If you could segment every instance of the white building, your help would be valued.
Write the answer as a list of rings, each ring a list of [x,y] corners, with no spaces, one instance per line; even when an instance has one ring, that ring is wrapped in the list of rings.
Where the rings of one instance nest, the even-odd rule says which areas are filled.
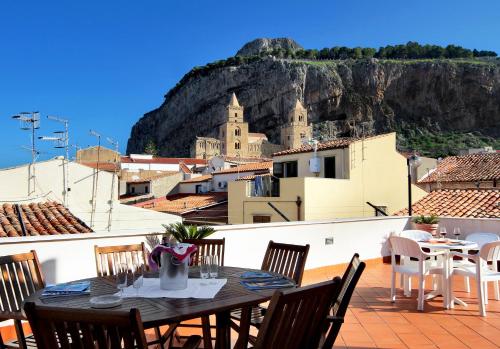
[[[132,154],[129,156],[125,156],[121,157],[121,170],[146,170],[169,171],[181,171],[182,163],[191,170],[195,166],[205,166],[208,162],[202,159],[184,158],[176,158],[154,157],[152,155],[142,154]]]
[[[68,163],[68,190],[65,194],[64,163],[63,157],[55,159],[36,163],[34,171],[29,164],[0,170],[0,203],[25,203],[51,200],[65,204],[72,213],[82,220],[95,231],[124,230],[163,231],[162,225],[181,220],[176,216],[120,204],[118,200],[118,179],[115,174],[104,171],[97,171],[93,168],[73,162]]]

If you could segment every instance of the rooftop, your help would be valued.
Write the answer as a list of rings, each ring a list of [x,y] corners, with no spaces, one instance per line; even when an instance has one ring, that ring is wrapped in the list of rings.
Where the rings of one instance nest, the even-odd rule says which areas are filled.
[[[178,214],[182,214],[190,211],[226,201],[227,201],[227,193],[223,192],[209,192],[211,193],[197,194],[176,194],[161,198],[146,201],[133,205],[139,207],[148,208],[157,211]]]
[[[94,162],[78,162],[82,165],[97,169],[98,168],[103,171],[111,172],[113,173],[120,170],[120,165],[119,163],[109,162],[98,162],[100,163]]]
[[[267,176],[271,176],[271,174],[269,173],[265,173],[261,174],[254,174],[241,177],[235,180],[239,181],[248,180],[253,180],[258,176],[263,176],[261,177]]]
[[[184,184],[195,183],[199,183],[209,181],[212,179],[212,175],[208,174],[210,175],[204,175],[185,180],[180,182],[180,183]]]
[[[174,175],[180,173],[176,171],[167,171],[145,170],[136,172],[134,171],[121,171],[121,180],[130,183],[148,182],[152,180]]]
[[[445,189],[432,192],[412,205],[413,215],[428,215],[435,214],[439,216],[479,218],[500,218],[500,190],[496,189]],[[408,215],[408,209],[404,209],[396,213],[396,215]]]
[[[259,162],[255,163],[250,163],[230,168],[217,171],[213,173],[213,175],[234,173],[262,171],[268,171],[272,168],[273,164],[272,162]]]
[[[75,216],[66,208],[62,204],[48,201],[44,202],[18,205],[5,203],[0,207],[0,237],[14,237],[27,236],[50,235],[88,233],[93,232],[86,224]],[[20,212],[22,223],[19,219]],[[23,234],[23,224],[25,232]]]
[[[202,159],[188,158],[174,158],[158,157],[154,157],[150,159],[146,158],[133,158],[126,156],[121,156],[121,163],[131,163],[154,164],[176,164],[183,163],[186,165],[207,165],[207,160]]]
[[[325,142],[321,142],[317,144],[317,150],[320,151],[335,149],[339,149],[346,148],[351,144],[355,142],[363,140],[362,138],[357,138],[349,137],[347,138],[339,138]],[[299,148],[290,149],[277,152],[272,154],[273,157],[292,154],[304,153],[313,152],[315,146],[307,144]],[[377,135],[369,137],[365,137],[364,139],[367,140],[379,137],[385,136],[388,134],[380,134],[382,135]]]
[[[500,179],[500,153],[485,153],[483,154],[475,154],[459,156],[453,156],[445,158],[442,162],[439,163],[437,168],[427,176],[421,179],[418,183],[449,182],[460,182],[483,181],[498,179]]]

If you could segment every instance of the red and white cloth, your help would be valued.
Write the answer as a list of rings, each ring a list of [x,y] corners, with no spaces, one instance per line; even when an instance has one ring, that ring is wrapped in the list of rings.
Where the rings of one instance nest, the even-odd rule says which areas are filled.
[[[192,253],[197,252],[197,246],[193,244],[185,243],[180,243],[172,246],[170,245],[167,246],[163,245],[158,245],[154,248],[149,257],[150,266],[153,270],[157,270],[160,266],[161,254],[164,253],[168,253],[180,262],[183,262],[185,259],[190,257]]]

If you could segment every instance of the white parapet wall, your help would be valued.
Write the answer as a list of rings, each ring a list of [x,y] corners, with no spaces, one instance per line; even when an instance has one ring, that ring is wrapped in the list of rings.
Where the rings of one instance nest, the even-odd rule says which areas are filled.
[[[348,262],[355,251],[359,253],[363,259],[379,258],[389,253],[385,242],[390,233],[404,230],[408,223],[408,217],[376,217],[378,218],[350,219],[328,221],[252,224],[217,227],[217,231],[213,238],[226,238],[225,265],[253,268],[260,267],[269,240],[293,244],[307,244],[311,245],[306,267],[308,269]],[[48,284],[92,277],[96,276],[94,245],[105,246],[131,244],[146,241],[147,233],[127,230],[100,233],[48,236],[35,236],[0,239],[0,255],[9,255],[36,249]],[[326,244],[329,238],[333,238],[333,244]]]
[[[445,227],[447,231],[449,238],[453,238],[453,231],[455,227],[459,227],[461,231],[461,235],[460,238],[463,239],[470,233],[484,232],[493,233],[500,235],[500,219],[486,218],[475,218],[473,219],[469,218],[447,217],[440,217],[439,227]]]

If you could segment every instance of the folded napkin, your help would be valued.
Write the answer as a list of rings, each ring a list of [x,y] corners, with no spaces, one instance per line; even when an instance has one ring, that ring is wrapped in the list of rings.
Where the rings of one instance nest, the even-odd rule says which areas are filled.
[[[240,283],[246,288],[250,290],[278,289],[283,288],[288,288],[296,286],[293,281],[283,277],[276,277],[274,278],[263,279],[257,280],[258,279],[246,280],[241,280]]]
[[[90,281],[81,281],[77,282],[73,282],[55,285],[46,287],[43,291],[41,297],[60,296],[86,295],[90,294]]]
[[[275,278],[276,275],[272,274],[268,272],[264,272],[246,271],[248,272],[244,272],[240,277],[243,279],[254,279],[271,278]]]
[[[160,258],[162,253],[168,253],[172,255],[176,259],[181,262],[183,262],[185,258],[189,258],[191,254],[197,251],[197,246],[193,244],[184,243],[180,243],[175,245],[157,245],[150,254],[149,259],[150,266],[154,271],[161,267],[160,262]]]

